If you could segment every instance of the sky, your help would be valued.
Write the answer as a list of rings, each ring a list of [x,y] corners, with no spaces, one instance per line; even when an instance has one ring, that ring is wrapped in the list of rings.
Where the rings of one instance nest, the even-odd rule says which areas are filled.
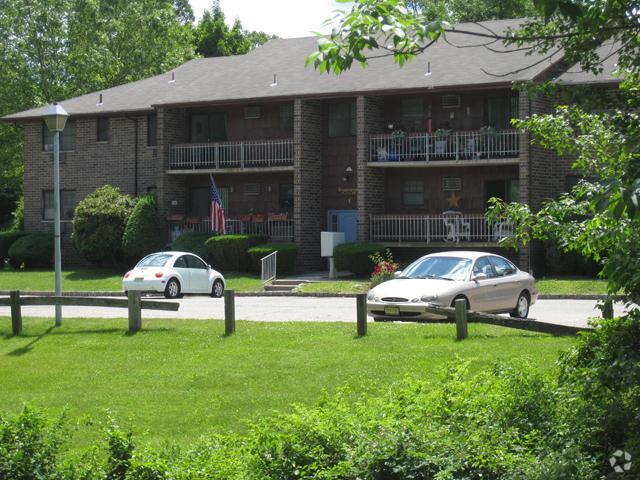
[[[337,9],[347,9],[350,5],[330,0],[221,0],[220,4],[226,18],[227,23],[232,24],[236,18],[240,19],[244,29],[249,30],[263,31],[270,34],[274,34],[282,38],[309,36],[315,31],[327,32],[327,28],[322,29],[321,26],[327,18],[333,17],[333,11]],[[200,18],[204,9],[211,8],[212,0],[190,0],[196,19]]]

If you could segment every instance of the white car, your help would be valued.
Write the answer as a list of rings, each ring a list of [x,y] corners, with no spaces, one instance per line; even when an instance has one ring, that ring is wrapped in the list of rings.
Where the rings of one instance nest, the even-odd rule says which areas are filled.
[[[138,262],[136,266],[125,274],[122,282],[125,293],[132,290],[164,293],[166,298],[178,298],[184,293],[205,293],[215,297],[221,297],[225,288],[225,281],[223,276],[204,262],[199,256],[186,252],[166,251],[148,255]]]
[[[377,320],[398,319],[402,317],[420,319],[440,319],[444,317],[425,312],[425,306],[429,304],[448,307],[453,306],[457,299],[465,299],[469,310],[491,313],[510,313],[512,317],[524,318],[528,317],[529,307],[536,302],[538,294],[533,276],[518,269],[512,262],[500,256],[481,252],[452,251],[432,254],[421,257],[400,272],[396,272],[395,279],[381,283],[369,291],[367,297],[367,311]]]

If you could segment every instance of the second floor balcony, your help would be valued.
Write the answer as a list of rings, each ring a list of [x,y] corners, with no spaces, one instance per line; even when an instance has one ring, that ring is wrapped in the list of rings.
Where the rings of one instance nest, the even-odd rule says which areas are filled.
[[[293,165],[293,139],[265,139],[263,140],[251,140],[199,143],[175,144],[170,146],[169,157],[169,166],[171,170],[256,170],[265,169],[269,170],[284,169],[290,169]]]
[[[370,161],[374,165],[392,165],[396,162],[412,162],[406,166],[425,165],[430,162],[442,162],[489,163],[501,160],[513,161],[519,158],[519,131],[511,129],[498,130],[494,129],[484,129],[476,131],[462,131],[438,130],[433,133],[406,133],[399,131],[393,133],[370,135]]]

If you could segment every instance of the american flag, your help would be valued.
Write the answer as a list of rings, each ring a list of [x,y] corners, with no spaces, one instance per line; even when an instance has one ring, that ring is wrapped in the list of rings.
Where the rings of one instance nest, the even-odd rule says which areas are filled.
[[[221,199],[212,176],[210,176],[211,181],[210,194],[211,192],[210,215],[210,230],[218,234],[225,234],[225,221],[224,212]]]

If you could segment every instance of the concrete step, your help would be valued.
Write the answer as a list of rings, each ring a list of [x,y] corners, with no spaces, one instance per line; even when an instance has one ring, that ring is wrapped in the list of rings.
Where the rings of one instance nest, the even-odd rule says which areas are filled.
[[[303,283],[308,283],[307,281],[303,280],[297,280],[277,279],[272,282],[272,285],[278,285],[285,286],[283,285],[292,286],[297,286]]]
[[[265,287],[265,291],[292,291],[295,287],[296,289],[296,285],[266,285]]]

